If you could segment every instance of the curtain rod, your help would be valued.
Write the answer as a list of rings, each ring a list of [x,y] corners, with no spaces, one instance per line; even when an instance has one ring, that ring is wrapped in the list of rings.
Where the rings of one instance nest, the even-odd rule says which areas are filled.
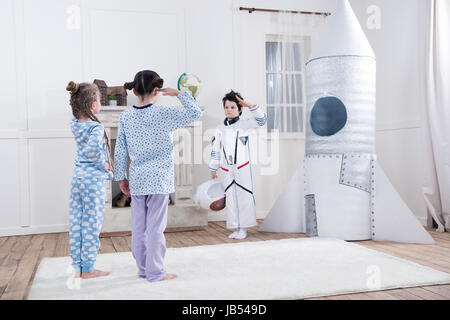
[[[286,12],[298,14],[318,15],[323,15],[328,16],[332,14],[328,12],[319,12],[299,11],[288,11],[272,9],[251,8],[244,7],[240,7],[239,10],[243,11],[247,11],[250,13],[255,12],[253,11],[268,12]]]

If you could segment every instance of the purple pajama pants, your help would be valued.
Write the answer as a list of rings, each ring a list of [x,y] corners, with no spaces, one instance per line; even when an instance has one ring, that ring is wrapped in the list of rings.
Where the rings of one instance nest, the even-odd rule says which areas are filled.
[[[168,194],[153,194],[149,195],[132,196],[131,206],[132,220],[132,252],[138,268],[138,275],[145,278],[151,282],[158,281],[165,277],[165,271],[163,265],[166,249],[166,241],[163,233],[167,224]]]

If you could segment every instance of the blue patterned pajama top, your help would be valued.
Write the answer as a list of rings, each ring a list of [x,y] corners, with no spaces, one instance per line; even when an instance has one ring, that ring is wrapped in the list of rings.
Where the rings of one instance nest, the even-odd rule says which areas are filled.
[[[76,151],[74,177],[102,177],[106,179],[112,179],[113,172],[108,173],[104,171],[107,165],[109,158],[104,137],[104,128],[102,124],[94,121],[79,121],[74,117],[71,122],[71,129],[75,139],[76,145]]]
[[[167,194],[174,192],[174,159],[173,132],[178,129],[190,124],[201,117],[202,113],[195,100],[189,93],[185,92],[176,96],[185,108],[151,105],[140,107],[134,106],[122,112],[119,122],[118,134],[115,147],[114,160],[115,173],[114,179],[118,181],[127,179],[127,168],[128,156],[130,160],[129,173],[130,191],[132,195]]]

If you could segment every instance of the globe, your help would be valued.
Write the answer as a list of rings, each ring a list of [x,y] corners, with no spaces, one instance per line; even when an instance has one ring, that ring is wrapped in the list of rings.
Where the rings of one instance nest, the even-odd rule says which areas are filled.
[[[178,90],[182,91],[183,92],[189,92],[194,98],[198,97],[199,93],[201,92],[202,86],[202,85],[201,81],[197,75],[184,73],[179,77],[178,82]]]

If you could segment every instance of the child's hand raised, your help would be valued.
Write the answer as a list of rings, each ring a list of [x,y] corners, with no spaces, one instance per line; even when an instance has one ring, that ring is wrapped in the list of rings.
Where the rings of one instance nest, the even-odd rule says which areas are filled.
[[[158,90],[163,93],[164,96],[178,96],[180,93],[180,91],[172,88],[165,88]]]
[[[252,108],[253,106],[253,104],[249,102],[243,100],[237,95],[235,95],[236,98],[243,107]]]

